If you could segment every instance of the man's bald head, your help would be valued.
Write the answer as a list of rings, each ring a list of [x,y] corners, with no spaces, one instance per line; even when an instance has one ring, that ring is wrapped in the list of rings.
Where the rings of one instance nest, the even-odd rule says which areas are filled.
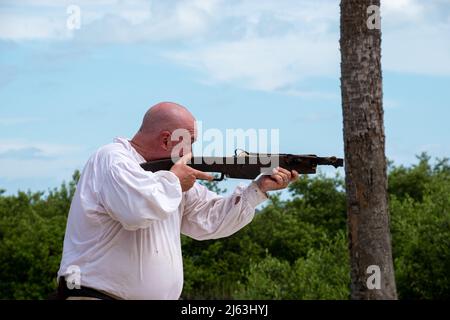
[[[183,145],[188,144],[189,146],[188,151],[191,150],[191,145],[195,140],[196,135],[195,126],[195,119],[188,109],[181,105],[171,102],[162,102],[153,106],[146,112],[139,130],[131,141],[134,148],[147,160],[166,158],[171,156],[171,152],[180,141],[172,141],[172,135],[177,129],[181,129],[185,132],[189,134],[189,141],[183,139]]]
[[[161,102],[151,107],[146,113],[143,119],[142,124],[139,130],[142,134],[149,133],[155,133],[166,130],[172,132],[177,129],[181,128],[190,130],[195,123],[195,119],[188,109],[181,105],[171,102]]]

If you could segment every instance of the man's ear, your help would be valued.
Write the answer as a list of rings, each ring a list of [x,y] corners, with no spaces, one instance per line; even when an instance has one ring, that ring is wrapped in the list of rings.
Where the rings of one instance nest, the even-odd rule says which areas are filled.
[[[166,151],[171,149],[172,145],[171,137],[171,133],[168,131],[162,131],[160,134],[160,145],[162,149]]]

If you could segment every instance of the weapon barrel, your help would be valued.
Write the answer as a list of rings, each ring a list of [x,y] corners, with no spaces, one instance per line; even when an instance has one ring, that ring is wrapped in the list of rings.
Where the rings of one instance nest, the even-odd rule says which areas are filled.
[[[247,153],[239,156],[229,157],[193,157],[187,165],[199,171],[222,173],[222,179],[224,175],[231,178],[249,179],[253,179],[263,172],[268,173],[270,168],[277,167],[282,167],[289,170],[295,170],[301,174],[311,174],[316,173],[317,165],[331,165],[337,168],[343,166],[343,159],[334,157],[318,157],[314,155],[271,154],[263,154]],[[170,170],[174,163],[177,159],[162,159],[140,164],[144,170],[155,172],[163,170]]]

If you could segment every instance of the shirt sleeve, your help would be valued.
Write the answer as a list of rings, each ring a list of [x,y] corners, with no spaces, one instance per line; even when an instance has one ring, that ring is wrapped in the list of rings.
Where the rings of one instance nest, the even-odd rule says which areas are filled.
[[[135,230],[148,227],[154,220],[163,220],[177,212],[182,200],[182,192],[179,180],[171,171],[159,171],[155,173],[145,171],[136,163],[121,161],[116,161],[109,165],[103,174],[104,179],[99,192],[102,205],[110,216],[121,223],[126,230]]]
[[[253,219],[255,211],[255,207],[267,199],[267,195],[261,191],[254,182],[247,187],[238,186],[231,196],[225,197],[220,196],[215,193],[210,191],[204,186],[197,183],[186,193],[185,203],[181,226],[181,232],[186,235],[198,240],[216,239],[229,236],[241,229]]]

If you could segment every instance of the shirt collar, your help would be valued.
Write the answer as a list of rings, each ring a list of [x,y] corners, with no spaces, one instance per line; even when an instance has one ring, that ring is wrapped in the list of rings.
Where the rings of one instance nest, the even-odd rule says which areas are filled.
[[[127,138],[120,137],[116,137],[113,141],[114,143],[118,143],[122,144],[125,148],[127,150],[132,153],[137,162],[141,163],[146,162],[145,158],[136,151],[136,150],[131,144]]]

